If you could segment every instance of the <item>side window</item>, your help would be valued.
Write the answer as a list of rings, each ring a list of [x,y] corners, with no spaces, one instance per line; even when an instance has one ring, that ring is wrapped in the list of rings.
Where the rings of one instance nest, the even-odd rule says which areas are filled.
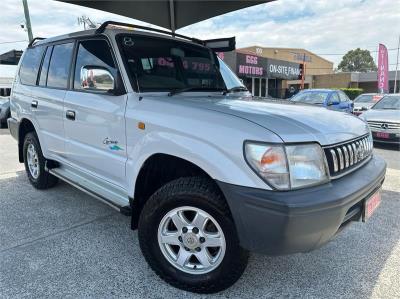
[[[340,101],[338,94],[335,92],[334,92],[331,97],[329,101],[332,103],[339,103]]]
[[[53,48],[52,46],[49,46],[46,51],[46,52],[42,65],[40,73],[39,82],[39,86],[46,86],[47,76],[49,65],[51,55]]]
[[[47,86],[57,88],[67,88],[68,84],[69,73],[72,55],[73,49],[73,43],[67,43],[65,44],[60,44],[54,46],[50,61],[47,79]]]
[[[38,72],[43,55],[44,47],[40,46],[36,47],[27,49],[22,61],[19,73],[21,83],[28,85],[36,85],[37,75],[38,77]]]
[[[349,97],[342,91],[338,91],[341,102],[346,102],[350,101]]]
[[[91,90],[96,90],[96,86],[99,85],[99,90],[101,90],[101,82],[92,82],[89,77],[85,80],[90,82],[81,82],[81,75],[85,67],[90,67],[103,68],[111,73],[115,78],[117,74],[117,69],[114,63],[113,57],[109,46],[106,40],[87,40],[79,43],[76,61],[75,71],[74,78],[74,89],[81,90],[88,89],[89,86]],[[102,76],[106,76],[105,74]]]

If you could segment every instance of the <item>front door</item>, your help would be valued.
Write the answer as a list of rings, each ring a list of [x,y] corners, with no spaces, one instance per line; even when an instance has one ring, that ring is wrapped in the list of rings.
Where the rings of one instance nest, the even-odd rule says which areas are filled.
[[[108,88],[112,79],[109,74],[116,78],[117,74],[117,67],[108,42],[104,39],[91,39],[78,42],[72,89],[67,92],[64,102],[64,120],[66,157],[69,164],[78,169],[113,184],[124,188],[126,184],[125,175],[125,166],[127,158],[125,128],[125,110],[127,95],[113,95]]]

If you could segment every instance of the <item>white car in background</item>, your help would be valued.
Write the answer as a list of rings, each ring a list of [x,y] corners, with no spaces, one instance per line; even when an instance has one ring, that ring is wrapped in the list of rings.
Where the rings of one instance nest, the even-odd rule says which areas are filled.
[[[373,139],[375,142],[388,143],[395,143],[400,144],[400,94],[389,94],[391,95],[386,95],[381,99],[369,110],[361,114],[360,117],[367,122],[372,132]]]
[[[366,93],[360,95],[354,99],[354,101],[353,114],[358,115],[359,115],[363,112],[368,110],[369,109],[381,99],[384,95],[385,94],[371,93]]]

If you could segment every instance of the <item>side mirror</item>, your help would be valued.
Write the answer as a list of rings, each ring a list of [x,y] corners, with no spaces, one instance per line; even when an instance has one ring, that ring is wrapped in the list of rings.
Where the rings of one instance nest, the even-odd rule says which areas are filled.
[[[103,67],[97,66],[82,66],[80,73],[80,82],[81,86],[84,90],[102,92],[111,92],[115,91],[116,87],[115,79],[114,78],[110,71]]]
[[[368,109],[368,108],[363,106],[361,109],[361,111],[367,111]]]

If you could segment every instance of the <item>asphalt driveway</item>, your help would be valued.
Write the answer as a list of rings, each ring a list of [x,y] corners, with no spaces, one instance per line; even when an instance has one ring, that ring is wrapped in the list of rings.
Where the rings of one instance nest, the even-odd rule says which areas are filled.
[[[375,150],[377,154],[382,154],[388,162],[388,174],[384,187],[382,205],[368,223],[354,223],[323,248],[310,253],[278,257],[270,257],[252,254],[249,265],[242,278],[230,289],[212,296],[198,296],[170,287],[155,275],[147,265],[140,251],[136,232],[130,230],[130,219],[65,183],[61,183],[51,190],[37,191],[29,184],[22,165],[18,163],[16,143],[6,130],[0,130],[0,298],[54,298],[67,297],[80,298],[84,297],[101,298],[123,297],[138,298],[195,298],[199,297],[240,298],[276,298],[280,297],[305,298],[400,298],[400,152],[392,148],[383,147]]]

